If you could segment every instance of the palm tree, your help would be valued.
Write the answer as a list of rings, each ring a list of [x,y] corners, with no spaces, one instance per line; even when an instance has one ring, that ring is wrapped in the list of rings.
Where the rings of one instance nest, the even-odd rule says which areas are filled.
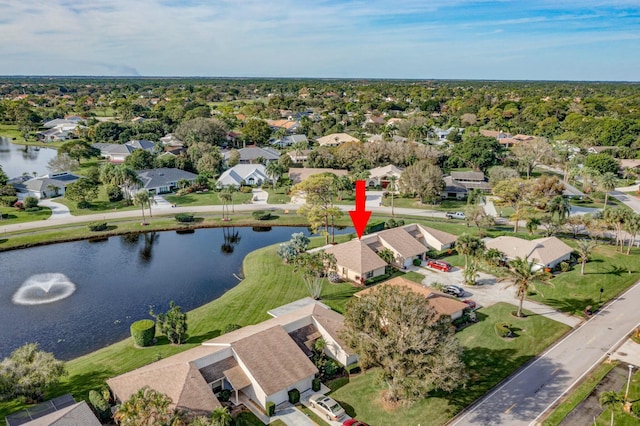
[[[552,216],[556,213],[558,214],[558,221],[561,222],[565,219],[570,216],[571,209],[571,205],[568,199],[561,195],[558,195],[552,199],[548,204],[548,209]]]
[[[550,280],[551,276],[541,268],[537,269],[534,261],[529,261],[527,256],[525,259],[517,257],[515,259],[509,262],[509,267],[505,270],[513,281],[512,285],[516,286],[517,290],[517,295],[519,299],[519,306],[517,314],[518,318],[523,316],[522,309],[524,300],[530,288],[535,289],[535,283],[541,283],[551,285]]]
[[[152,213],[151,204],[156,205],[158,204],[156,200],[155,201],[155,197],[156,196],[150,195],[147,204],[149,211],[149,216],[152,217]]]
[[[538,228],[541,224],[540,218],[536,217],[530,217],[526,224],[526,227],[529,232],[530,235],[534,235],[533,234]]]
[[[585,266],[588,260],[591,253],[596,246],[596,242],[592,239],[582,239],[575,242],[577,243],[576,250],[580,256],[581,264],[581,275],[584,275],[585,271]]]
[[[394,210],[394,199],[395,193],[397,190],[397,183],[398,177],[393,175],[389,177],[389,184],[387,185],[387,189],[388,189],[391,195],[391,209],[392,217],[395,217]]]
[[[230,426],[232,422],[232,417],[227,407],[218,407],[211,413],[212,426]]]
[[[629,213],[629,214],[624,224],[625,231],[629,234],[629,239],[627,247],[627,255],[629,255],[631,248],[634,244],[636,240],[637,236],[640,232],[640,214],[636,213]]]
[[[458,238],[455,244],[456,251],[461,254],[465,256],[465,269],[467,269],[469,262],[469,256],[475,257],[482,253],[485,249],[485,245],[479,237],[464,233],[458,237]]]
[[[149,201],[149,194],[148,192],[143,190],[136,193],[133,200],[135,204],[139,204],[141,206],[142,216],[142,224],[146,224],[145,216],[144,211],[145,206]]]
[[[223,221],[227,216],[228,218],[228,206],[232,201],[232,193],[229,186],[228,186],[224,188],[218,193],[218,196],[220,200],[223,204],[222,209],[222,215]],[[226,217],[225,214],[225,209],[226,211]]]
[[[614,391],[606,391],[599,394],[599,404],[606,409],[611,409],[611,426],[613,426],[614,422],[614,410],[615,406],[622,402],[623,398],[622,400],[621,395]]]
[[[601,189],[605,192],[605,198],[603,210],[606,210],[609,193],[614,190],[617,182],[617,178],[613,172],[607,172],[599,177],[599,185]]]
[[[272,180],[273,188],[275,191],[277,182],[282,175],[283,171],[279,163],[275,161],[271,161],[265,166],[265,171],[268,177]]]

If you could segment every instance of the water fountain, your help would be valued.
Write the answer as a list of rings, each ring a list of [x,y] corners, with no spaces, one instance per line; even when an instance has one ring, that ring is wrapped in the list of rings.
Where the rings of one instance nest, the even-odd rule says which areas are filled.
[[[76,288],[74,283],[70,281],[68,277],[61,273],[44,273],[33,275],[26,280],[15,293],[12,298],[13,304],[26,305],[37,305],[51,303],[67,298],[74,292]]]

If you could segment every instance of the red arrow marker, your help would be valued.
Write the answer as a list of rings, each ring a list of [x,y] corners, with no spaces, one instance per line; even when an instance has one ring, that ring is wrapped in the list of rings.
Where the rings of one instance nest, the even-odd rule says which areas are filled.
[[[360,239],[367,225],[369,219],[371,215],[371,211],[366,211],[365,208],[366,197],[365,190],[365,186],[366,184],[364,180],[356,180],[356,209],[349,212],[355,229],[359,239]]]

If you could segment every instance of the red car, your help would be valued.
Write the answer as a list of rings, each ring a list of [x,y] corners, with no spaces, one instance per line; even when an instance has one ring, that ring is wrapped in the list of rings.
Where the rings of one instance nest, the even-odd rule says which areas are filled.
[[[475,301],[468,299],[467,300],[463,300],[463,303],[467,304],[470,310],[471,309],[475,309],[476,307],[477,306]]]
[[[451,265],[446,262],[438,260],[429,260],[427,263],[427,267],[445,272],[449,272],[451,269]]]
[[[355,419],[349,419],[343,422],[343,426],[368,426],[368,425]]]

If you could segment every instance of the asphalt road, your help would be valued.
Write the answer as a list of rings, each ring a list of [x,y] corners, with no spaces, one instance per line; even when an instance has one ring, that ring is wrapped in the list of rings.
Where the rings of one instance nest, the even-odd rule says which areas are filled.
[[[592,368],[628,336],[632,329],[640,324],[640,311],[637,306],[640,299],[640,283],[636,283],[633,287],[610,303],[601,311],[516,374],[512,375],[507,381],[453,420],[450,424],[458,426],[469,425],[535,425],[541,415]]]

